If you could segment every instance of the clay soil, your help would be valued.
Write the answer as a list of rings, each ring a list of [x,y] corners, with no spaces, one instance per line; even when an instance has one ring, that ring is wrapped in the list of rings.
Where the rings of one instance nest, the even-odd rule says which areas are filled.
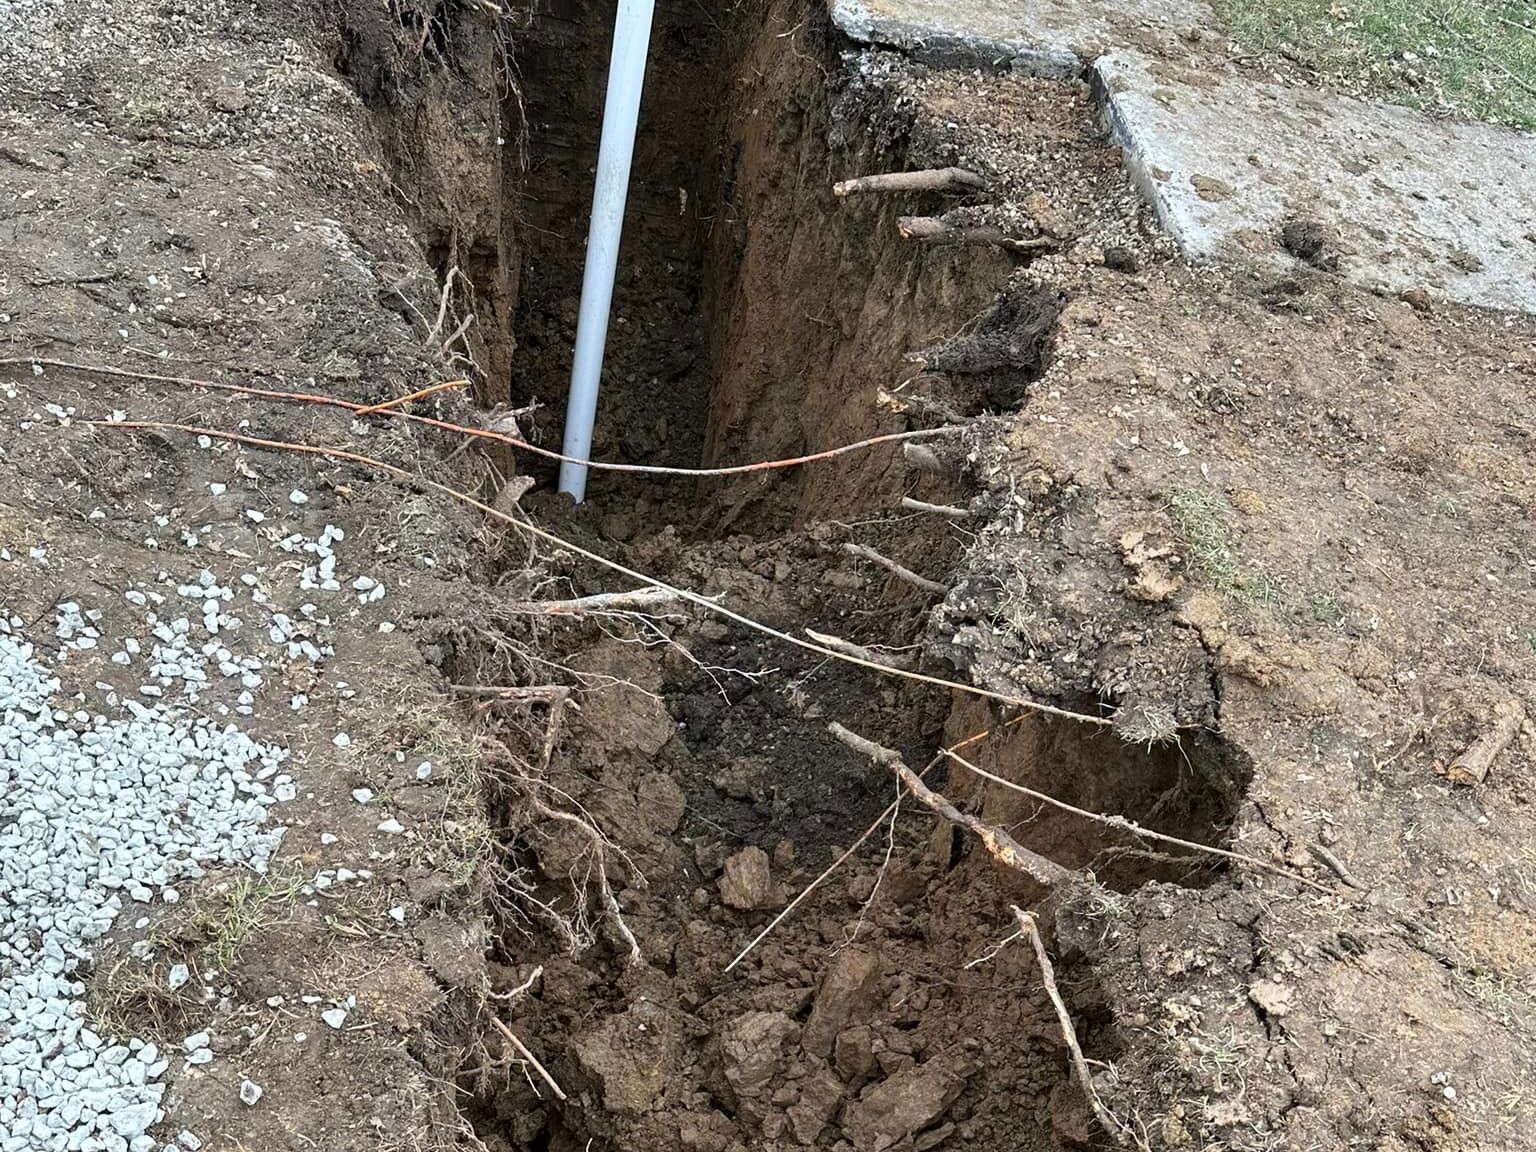
[[[1454,783],[1453,760],[1536,697],[1536,326],[1527,320],[1352,292],[1313,259],[1267,275],[1182,265],[1125,181],[1083,85],[924,67],[836,42],[817,4],[658,5],[658,63],[641,132],[596,456],[625,463],[718,466],[795,455],[886,432],[949,425],[928,456],[887,446],[813,465],[707,481],[598,473],[581,508],[553,492],[549,462],[404,421],[206,391],[143,374],[299,390],[371,405],[462,375],[473,387],[417,402],[411,412],[557,443],[611,5],[575,1],[519,14],[447,4],[258,5],[215,18],[97,0],[130,51],[82,46],[33,84],[0,81],[0,539],[5,606],[47,639],[60,598],[120,614],[128,584],[285,559],[233,494],[299,531],[336,523],[391,591],[386,614],[337,613],[331,663],[259,697],[251,728],[294,749],[301,787],[276,875],[231,947],[230,913],[251,891],[231,874],[141,929],[122,924],[91,967],[92,1009],[124,1032],[168,1041],[208,1027],[220,1059],[173,1079],[163,1139],[189,1127],[218,1149],[481,1148],[501,1152],[1107,1148],[1013,906],[1038,909],[1096,1092],[1130,1147],[1438,1150],[1528,1148],[1536,1104],[1536,864],[1531,721],[1520,721],[1479,784]],[[897,752],[917,771],[959,740],[975,766],[1089,812],[1125,817],[1181,846],[1050,808],[940,758],[925,779],[960,808],[1074,873],[1051,890],[1007,868],[827,731],[835,721]],[[1077,722],[853,666],[678,600],[550,615],[537,605],[634,587],[579,547],[796,636],[831,634],[920,673],[1082,714]],[[465,492],[569,543],[562,547],[394,474],[349,462],[82,423],[110,413],[348,448]],[[831,183],[857,173],[952,164],[984,174],[986,193],[834,199]],[[1025,250],[903,242],[897,217],[941,214],[1033,243]],[[344,896],[313,891],[313,873],[344,862],[372,874]],[[352,1028],[331,1030],[306,997],[353,1000]],[[919,588],[845,547],[872,548],[947,590]],[[865,834],[868,839],[757,945],[760,931]],[[197,972],[196,997],[161,990],[176,961]],[[33,357],[123,369],[133,378],[30,363]],[[365,786],[409,832],[385,837]],[[265,1085],[258,1107],[238,1101],[242,1076]],[[956,509],[954,517],[902,507],[903,496]]]

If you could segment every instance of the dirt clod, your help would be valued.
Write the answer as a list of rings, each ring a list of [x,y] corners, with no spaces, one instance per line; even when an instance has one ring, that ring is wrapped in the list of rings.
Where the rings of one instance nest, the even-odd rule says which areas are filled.
[[[880,1152],[922,1131],[938,1120],[963,1091],[967,1079],[977,1071],[978,1065],[964,1054],[945,1053],[893,1075],[863,1094],[859,1100],[848,1107],[843,1126],[858,1147]]]
[[[1321,270],[1336,271],[1338,267],[1338,254],[1330,249],[1330,238],[1327,229],[1317,221],[1308,219],[1292,219],[1283,223],[1280,234],[1280,242],[1283,249],[1299,260]]]
[[[640,1113],[653,1106],[666,1084],[669,1069],[677,1057],[677,1032],[667,1012],[645,999],[636,999],[625,1012],[608,1018],[576,1039],[574,1048],[582,1069],[598,1086],[606,1109],[623,1114]]]
[[[864,949],[848,948],[839,953],[824,976],[816,994],[811,1014],[806,1023],[802,1036],[802,1046],[809,1055],[825,1058],[831,1054],[838,1034],[869,1006],[878,987],[880,968],[878,957]]]
[[[1276,1017],[1284,1016],[1291,1010],[1293,993],[1290,987],[1277,981],[1269,980],[1260,980],[1249,987],[1248,994],[1253,1003],[1269,1016]]]
[[[720,1047],[724,1076],[735,1099],[739,1113],[760,1120],[784,1058],[786,1042],[799,1033],[799,1027],[786,1013],[775,1011],[753,1011],[740,1016],[726,1025],[721,1034]]]
[[[836,1068],[842,1075],[855,1085],[869,1074],[874,1065],[873,1032],[869,1026],[860,1024],[845,1029],[836,1036],[833,1055]]]
[[[798,1101],[788,1108],[787,1113],[791,1129],[800,1145],[815,1146],[822,1131],[838,1112],[843,1100],[844,1086],[837,1076],[825,1065],[820,1065],[801,1083]]]
[[[721,899],[728,907],[745,911],[773,906],[777,899],[777,894],[771,878],[770,857],[761,848],[749,847],[726,858],[723,865],[724,871],[718,883]]]

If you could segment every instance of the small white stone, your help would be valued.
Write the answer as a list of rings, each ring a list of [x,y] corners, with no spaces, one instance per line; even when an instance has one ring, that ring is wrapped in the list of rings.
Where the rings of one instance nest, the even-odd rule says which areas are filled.
[[[406,829],[397,820],[392,817],[378,824],[377,829],[380,832],[391,835],[398,835],[403,833]]]
[[[406,916],[406,909],[402,906],[397,906],[389,909],[388,915],[398,923],[404,923]]]
[[[288,499],[293,505],[301,505],[307,503],[309,499],[308,495],[300,489],[295,489],[290,492]]]
[[[365,787],[360,787],[352,791],[351,796],[354,801],[360,804],[368,804],[375,798],[375,794],[372,790]]]
[[[345,1009],[335,1008],[322,1012],[322,1019],[331,1029],[339,1029],[343,1027],[347,1019],[348,1014]]]
[[[174,991],[186,985],[190,978],[190,971],[188,965],[181,963],[176,963],[170,969],[167,976],[167,988]]]
[[[351,739],[350,735],[344,732],[338,732],[332,739],[333,745],[339,748],[345,748],[351,745]]]
[[[239,1089],[239,1099],[248,1106],[254,1106],[262,1098],[263,1092],[261,1086],[250,1080],[242,1078]]]

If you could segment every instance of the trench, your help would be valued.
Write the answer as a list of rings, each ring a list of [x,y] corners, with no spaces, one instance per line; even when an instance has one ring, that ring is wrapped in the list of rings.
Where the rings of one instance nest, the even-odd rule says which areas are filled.
[[[505,858],[506,888],[492,896],[491,992],[508,997],[507,1017],[568,1092],[562,1102],[507,1056],[465,1069],[463,1113],[490,1152],[828,1147],[1070,1147],[1088,1130],[1046,1003],[1024,957],[1002,953],[988,968],[964,968],[1003,936],[1008,904],[1043,895],[906,800],[901,820],[881,824],[896,784],[826,732],[835,719],[923,767],[940,746],[998,727],[972,754],[978,766],[1087,809],[1119,813],[1172,836],[1218,843],[1236,814],[1252,766],[1212,734],[1146,749],[1101,728],[1033,716],[1004,723],[995,707],[801,652],[706,614],[669,608],[565,622],[510,620],[444,637],[445,670],[456,681],[534,685],[559,668],[580,707],[523,706],[496,720],[514,776],[534,765],[543,790],[503,786],[487,799]],[[829,191],[837,178],[903,167],[905,143],[886,109],[871,109],[843,89],[837,41],[802,0],[759,0],[720,10],[687,0],[660,0],[626,224],[593,458],[688,468],[788,457],[911,426],[879,405],[876,392],[913,381],[911,354],[969,327],[977,362],[930,360],[927,384],[962,414],[1016,408],[1047,361],[1059,297],[1048,285],[1018,281],[1014,260],[991,249],[910,249],[895,238],[894,217],[924,204],[910,197],[843,205]],[[520,507],[575,542],[737,607],[785,633],[828,632],[945,676],[963,675],[923,651],[931,595],[846,552],[846,543],[868,547],[943,584],[968,537],[945,519],[899,511],[900,497],[963,505],[971,495],[961,474],[914,470],[897,451],[877,451],[792,469],[707,481],[596,472],[580,509],[553,492],[551,466],[523,463],[538,484]],[[499,222],[507,371],[485,397],[519,410],[519,428],[538,443],[559,445],[614,0],[556,0],[509,36],[518,84],[503,100]],[[928,779],[960,805],[1066,866],[1089,868],[1111,889],[1213,882],[1213,861],[1158,853],[939,765]],[[583,596],[611,588],[602,576],[501,540],[487,558],[486,582],[501,593]],[[737,968],[726,964],[773,915],[869,827],[870,844]],[[944,1100],[912,1130],[883,1130],[883,1092]],[[645,962],[631,965],[596,876],[599,863]],[[1074,1004],[1101,1053],[1116,1042],[1083,991]],[[548,809],[563,802],[602,832],[602,846]],[[1011,354],[988,359],[986,338],[995,328]],[[1098,700],[1064,700],[1067,706],[1096,713]]]

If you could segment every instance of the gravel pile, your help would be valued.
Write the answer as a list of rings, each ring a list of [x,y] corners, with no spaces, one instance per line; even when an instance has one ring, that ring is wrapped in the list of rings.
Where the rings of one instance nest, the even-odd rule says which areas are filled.
[[[198,876],[208,864],[265,868],[285,829],[267,824],[267,808],[292,789],[281,767],[286,754],[162,700],[126,701],[119,719],[54,705],[59,686],[20,635],[21,620],[0,618],[0,998],[0,1152],[152,1152],[158,1145],[145,1131],[158,1120],[168,1058],[150,1043],[101,1036],[87,1024],[78,971],[93,941],[107,931],[126,906],[179,899],[176,882]],[[60,639],[71,648],[98,640],[91,619],[69,604],[60,612]],[[181,679],[165,664],[184,632],[174,632],[172,643],[154,649],[164,680]]]

